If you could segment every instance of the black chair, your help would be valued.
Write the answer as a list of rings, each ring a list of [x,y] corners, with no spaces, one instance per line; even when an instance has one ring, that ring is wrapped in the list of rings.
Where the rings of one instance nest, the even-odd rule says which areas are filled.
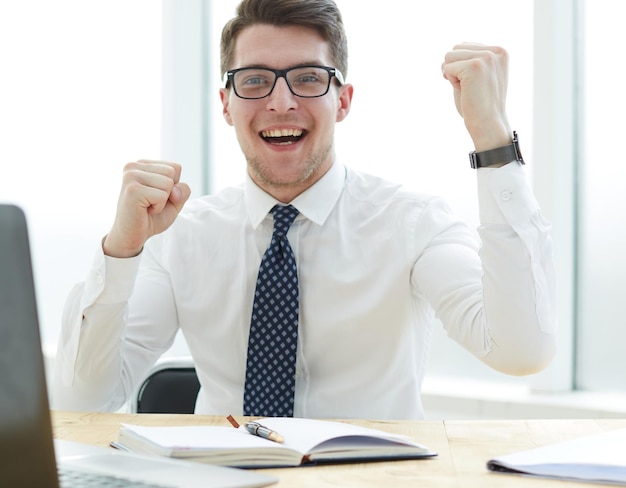
[[[134,413],[194,413],[195,403],[200,386],[194,365],[191,358],[172,357],[160,360],[140,385],[131,407]]]

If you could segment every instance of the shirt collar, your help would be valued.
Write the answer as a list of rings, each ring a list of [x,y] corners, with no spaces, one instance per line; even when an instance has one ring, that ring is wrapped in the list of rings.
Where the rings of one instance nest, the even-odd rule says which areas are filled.
[[[311,187],[294,199],[290,204],[297,208],[302,215],[318,225],[322,225],[325,221],[334,207],[344,187],[346,176],[346,169],[342,164],[334,163],[324,176]],[[276,199],[257,186],[246,172],[245,189],[245,198],[248,216],[254,229],[258,226],[276,204],[281,204]]]

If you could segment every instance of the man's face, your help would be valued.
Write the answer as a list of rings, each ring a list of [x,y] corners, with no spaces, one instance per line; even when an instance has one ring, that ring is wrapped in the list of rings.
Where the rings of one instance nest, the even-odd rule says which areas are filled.
[[[295,96],[289,89],[284,78],[279,78],[272,93],[266,98],[251,100],[238,98],[231,87],[220,91],[226,121],[235,128],[238,140],[248,164],[248,171],[252,179],[262,188],[280,201],[287,202],[308,188],[326,173],[334,161],[334,127],[336,122],[343,120],[349,112],[353,88],[349,84],[338,87],[334,80],[327,95],[316,98],[303,98]],[[314,30],[295,26],[281,27],[259,24],[244,29],[239,35],[236,43],[233,69],[253,66],[283,69],[304,65],[317,65],[334,67],[330,57],[328,43]],[[289,135],[286,137],[274,137],[280,133]]]

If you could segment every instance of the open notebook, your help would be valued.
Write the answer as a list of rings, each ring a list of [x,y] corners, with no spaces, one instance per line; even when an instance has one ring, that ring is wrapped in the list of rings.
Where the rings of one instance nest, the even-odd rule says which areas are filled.
[[[176,461],[121,452],[114,449],[64,441],[53,441],[45,379],[26,220],[23,212],[17,206],[0,204],[0,486],[33,487],[76,487],[103,486],[89,483],[104,478],[116,478],[118,483],[105,486],[142,487],[261,487],[276,483],[277,478],[260,473],[197,463]],[[76,481],[70,481],[74,477],[83,478]],[[64,474],[59,480],[59,470]]]

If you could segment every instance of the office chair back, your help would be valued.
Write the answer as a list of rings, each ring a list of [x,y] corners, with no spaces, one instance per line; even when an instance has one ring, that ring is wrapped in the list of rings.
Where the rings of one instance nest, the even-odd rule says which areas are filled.
[[[200,386],[195,368],[190,360],[170,360],[159,363],[145,379],[138,390],[133,407],[134,413],[194,413],[196,399]]]

